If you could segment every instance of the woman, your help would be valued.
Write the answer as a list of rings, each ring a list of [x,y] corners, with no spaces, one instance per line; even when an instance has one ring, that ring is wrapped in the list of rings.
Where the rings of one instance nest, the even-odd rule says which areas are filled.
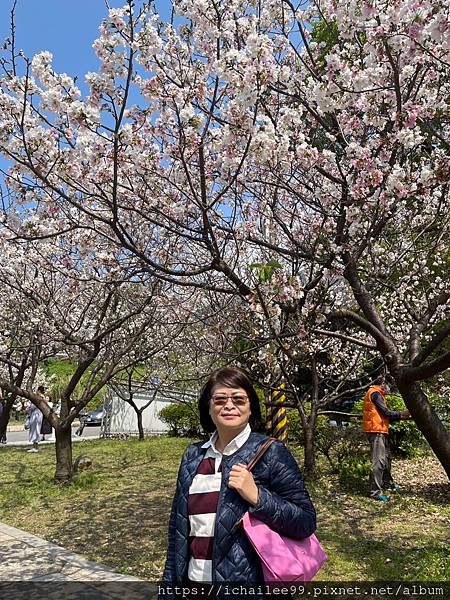
[[[43,418],[43,414],[38,407],[31,403],[29,403],[26,408],[26,418],[28,418],[29,426],[29,440],[34,446],[27,452],[31,453],[35,453],[39,451],[38,445],[41,440],[41,431]],[[43,386],[39,386],[37,391],[40,395],[44,395],[45,390]]]
[[[213,372],[202,390],[199,401],[200,422],[205,431],[214,432],[208,442],[192,444],[186,451],[181,462],[169,525],[168,553],[163,578],[163,582],[264,582],[260,560],[241,527],[236,526],[247,510],[279,533],[298,539],[311,535],[316,529],[315,511],[304,485],[302,475],[294,459],[282,442],[274,442],[250,473],[245,468],[267,437],[251,430],[260,420],[259,400],[253,386],[244,372],[238,368],[228,367]]]
[[[50,423],[47,418],[43,417],[42,421],[41,430],[41,440],[45,442],[45,436],[53,433],[53,429]],[[53,403],[48,399],[47,398],[47,403],[51,410],[53,407]],[[55,441],[54,434],[53,437],[52,435],[53,439],[51,438],[50,437],[49,441]]]

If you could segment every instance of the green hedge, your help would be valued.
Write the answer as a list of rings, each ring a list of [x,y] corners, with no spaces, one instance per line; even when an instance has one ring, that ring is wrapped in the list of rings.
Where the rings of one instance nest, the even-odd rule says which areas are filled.
[[[168,405],[159,411],[159,416],[161,420],[169,426],[169,435],[177,437],[196,437],[200,435],[201,429],[197,403],[192,403],[176,402]]]

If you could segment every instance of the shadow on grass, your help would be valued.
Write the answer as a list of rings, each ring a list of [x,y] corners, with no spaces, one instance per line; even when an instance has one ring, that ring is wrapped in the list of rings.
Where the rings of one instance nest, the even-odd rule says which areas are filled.
[[[447,581],[450,575],[447,546],[433,542],[424,546],[417,543],[417,538],[413,536],[409,539],[398,540],[388,536],[384,540],[374,539],[368,532],[363,538],[358,534],[357,539],[352,540],[345,536],[340,537],[325,530],[321,532],[320,538],[322,543],[329,553],[330,563],[327,569],[328,579],[346,579],[342,576],[347,572],[352,575],[351,579],[357,579],[364,581]]]
[[[414,515],[407,515],[408,507],[403,508],[394,502],[389,505],[372,503],[368,498],[366,504],[345,506],[341,502],[333,506],[321,522],[319,538],[327,551],[330,559],[326,569],[327,578],[339,580],[349,579],[396,581],[442,581],[450,578],[450,563],[448,559],[448,537],[441,523],[438,528],[430,518],[429,525],[422,529],[420,523],[414,523]],[[336,511],[335,517],[332,510]]]
[[[402,496],[407,497],[413,497],[420,498],[431,504],[444,507],[450,505],[450,482],[448,483],[434,483],[418,485],[405,485],[402,489]]]
[[[148,440],[142,444],[133,442],[93,442],[88,446],[74,449],[74,459],[80,451],[92,457],[92,469],[77,473],[70,486],[54,486],[52,477],[54,470],[54,453],[47,448],[38,454],[30,455],[9,450],[5,454],[4,470],[0,474],[0,520],[33,533],[90,559],[107,565],[112,569],[155,581],[161,577],[166,551],[168,518],[175,485],[176,474],[183,449],[189,442],[185,440]]]
[[[49,449],[34,455],[20,455],[8,450],[0,477],[0,511],[6,522],[25,529],[116,570],[154,581],[161,577],[166,552],[168,520],[178,466],[188,440],[147,440],[143,445],[133,442],[94,442],[73,452],[86,452],[93,458],[93,469],[78,473],[70,487],[53,486],[54,454]],[[319,538],[331,557],[323,570],[324,581],[374,580],[427,581],[450,578],[445,528],[449,514],[445,504],[450,498],[448,485],[418,480],[406,481],[401,493],[386,506],[366,498],[365,481],[355,490],[344,489],[333,475],[307,483],[318,512]]]
[[[318,536],[331,558],[324,568],[323,578],[330,580],[340,580],[431,581],[446,581],[450,576],[450,562],[448,558],[448,549],[450,542],[448,530],[450,487],[445,484],[422,481],[403,485],[400,492],[391,495],[391,503],[376,502],[369,499],[363,481],[357,486],[342,486],[336,477],[329,476],[321,486],[319,482],[313,486],[312,495],[316,503],[319,529]]]
[[[82,506],[76,508],[76,522],[66,518],[54,528],[53,534],[59,545],[70,547],[72,551],[82,554],[93,560],[103,563],[116,570],[150,580],[160,580],[166,555],[167,531],[173,488],[149,491],[137,490],[132,485],[127,489],[113,491],[106,497],[93,494],[84,499]]]

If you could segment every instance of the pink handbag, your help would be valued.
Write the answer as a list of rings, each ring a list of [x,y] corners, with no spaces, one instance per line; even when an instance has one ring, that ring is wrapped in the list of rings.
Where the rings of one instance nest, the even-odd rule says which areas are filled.
[[[285,582],[298,581],[307,582],[313,579],[328,557],[317,538],[314,534],[304,539],[299,540],[293,539],[275,532],[266,524],[247,512],[243,515],[242,523],[245,532],[261,560],[264,578],[265,582]],[[259,449],[257,453],[246,469],[251,470],[262,455],[276,439],[270,437]]]

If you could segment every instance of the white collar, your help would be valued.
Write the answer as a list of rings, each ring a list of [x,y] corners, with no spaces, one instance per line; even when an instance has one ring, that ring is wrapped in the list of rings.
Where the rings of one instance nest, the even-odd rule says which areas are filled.
[[[229,455],[233,453],[239,449],[246,442],[250,435],[251,429],[248,423],[247,424],[243,431],[241,432],[227,444],[222,453],[217,450],[215,446],[218,437],[217,430],[213,433],[209,440],[206,441],[200,448],[208,448],[212,447],[215,452],[220,454]]]

